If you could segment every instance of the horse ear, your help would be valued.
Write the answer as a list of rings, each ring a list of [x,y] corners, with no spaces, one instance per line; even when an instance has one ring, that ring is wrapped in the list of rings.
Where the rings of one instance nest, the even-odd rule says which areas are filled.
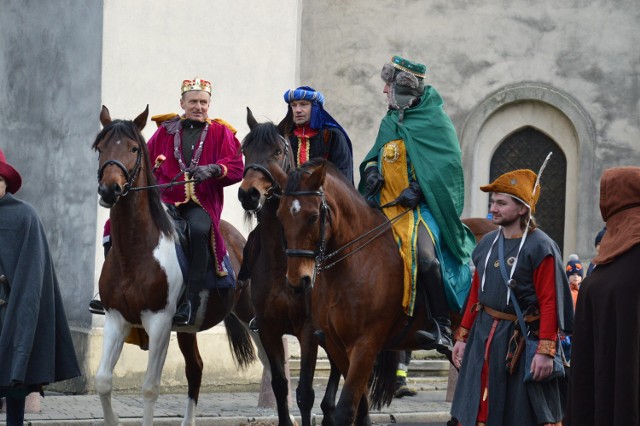
[[[252,130],[260,123],[258,123],[249,107],[246,107],[247,111],[247,123],[250,129],[251,130]]]
[[[134,123],[138,129],[138,130],[142,131],[144,128],[146,124],[148,116],[149,110],[149,105],[147,105],[145,110],[139,115],[135,118]]]
[[[111,119],[109,111],[107,107],[103,105],[101,110],[100,117],[101,124],[105,127],[110,124],[112,120]]]
[[[315,188],[320,188],[323,184],[325,179],[326,171],[326,161],[323,161],[313,170],[311,175],[308,180],[310,187]]]

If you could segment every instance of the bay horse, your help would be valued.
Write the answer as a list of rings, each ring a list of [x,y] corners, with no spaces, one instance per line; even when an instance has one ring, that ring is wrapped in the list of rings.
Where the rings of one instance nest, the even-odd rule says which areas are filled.
[[[149,357],[142,390],[144,401],[143,425],[153,425],[153,409],[159,393],[161,375],[166,356],[172,329],[172,320],[183,285],[183,279],[176,249],[178,234],[156,187],[146,143],[141,133],[147,121],[149,107],[132,121],[112,120],[108,109],[103,106],[99,117],[104,129],[96,137],[93,147],[99,154],[98,173],[100,204],[110,208],[112,247],[104,262],[99,281],[100,296],[106,311],[102,354],[95,381],[104,413],[105,425],[117,425],[119,420],[111,405],[112,380],[113,370],[119,358],[125,339],[133,327],[143,327],[149,337]],[[224,320],[230,345],[236,364],[243,369],[255,360],[255,353],[246,325],[254,314],[250,299],[250,289],[236,284],[236,288],[205,290],[201,293],[203,300],[197,314],[196,325],[189,327],[180,327],[176,337],[185,361],[185,372],[188,383],[188,397],[182,425],[195,425],[195,412],[201,383],[203,364],[197,343],[196,332],[210,328]],[[221,228],[235,271],[240,267],[244,242],[242,235],[229,224],[222,222]]]
[[[322,160],[312,160],[287,176],[286,182],[279,182],[286,187],[277,212],[287,243],[287,278],[289,285],[298,288],[312,288],[312,313],[314,320],[326,335],[326,349],[345,377],[343,389],[335,411],[334,423],[342,425],[350,425],[361,416],[355,417],[356,411],[368,406],[368,379],[378,355],[391,350],[409,350],[424,349],[416,339],[416,332],[428,322],[428,312],[420,298],[413,317],[408,317],[402,309],[403,285],[403,263],[388,220],[380,211],[370,208],[364,199],[333,165]],[[395,368],[390,374],[379,374],[372,383],[371,404],[378,408],[392,400],[395,381]]]
[[[310,292],[296,291],[286,285],[286,260],[282,235],[282,227],[276,216],[281,190],[271,173],[286,173],[296,165],[288,140],[280,134],[277,126],[270,122],[258,123],[247,107],[247,122],[251,131],[242,141],[242,149],[245,159],[244,177],[238,192],[238,197],[247,214],[257,216],[258,224],[248,242],[249,253],[247,258],[251,272],[252,298],[255,307],[259,336],[270,363],[271,383],[276,399],[279,425],[291,425],[287,400],[288,382],[285,372],[285,355],[282,338],[286,334],[294,335],[299,340],[301,351],[301,360],[299,384],[296,390],[296,401],[300,410],[303,426],[311,426],[311,411],[314,401],[313,380],[317,358],[318,340],[314,335],[315,328],[311,320],[309,304]],[[321,405],[324,425],[330,424],[340,377],[340,373],[330,359],[331,369],[327,389]]]

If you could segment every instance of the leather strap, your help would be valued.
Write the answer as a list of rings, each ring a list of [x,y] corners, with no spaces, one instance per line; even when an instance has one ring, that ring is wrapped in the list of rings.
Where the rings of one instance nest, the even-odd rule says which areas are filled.
[[[488,314],[495,319],[511,321],[514,322],[518,320],[517,315],[507,313],[499,311],[493,309],[483,305],[479,305],[479,310],[484,310]],[[540,318],[540,315],[528,315],[523,318],[526,323],[530,323]]]

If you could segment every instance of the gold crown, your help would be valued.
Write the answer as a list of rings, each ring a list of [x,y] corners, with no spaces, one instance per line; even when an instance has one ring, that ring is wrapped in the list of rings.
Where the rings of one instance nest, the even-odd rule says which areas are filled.
[[[211,83],[208,81],[197,78],[193,80],[183,80],[181,88],[181,94],[190,91],[204,91],[210,94],[212,90]]]

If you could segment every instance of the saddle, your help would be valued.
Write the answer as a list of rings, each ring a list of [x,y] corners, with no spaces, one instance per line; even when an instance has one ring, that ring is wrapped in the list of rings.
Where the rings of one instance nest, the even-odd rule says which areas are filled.
[[[169,215],[173,220],[178,237],[176,244],[176,251],[180,268],[182,273],[185,284],[188,279],[190,246],[189,243],[189,230],[188,223],[179,215],[175,206],[167,204],[167,211]],[[218,276],[215,270],[214,262],[209,262],[209,266],[205,278],[205,284],[204,288],[209,290],[216,289],[235,288],[236,284],[236,276],[228,254],[223,257],[224,266],[229,273],[225,276]],[[208,255],[211,260],[213,255],[209,249]]]

